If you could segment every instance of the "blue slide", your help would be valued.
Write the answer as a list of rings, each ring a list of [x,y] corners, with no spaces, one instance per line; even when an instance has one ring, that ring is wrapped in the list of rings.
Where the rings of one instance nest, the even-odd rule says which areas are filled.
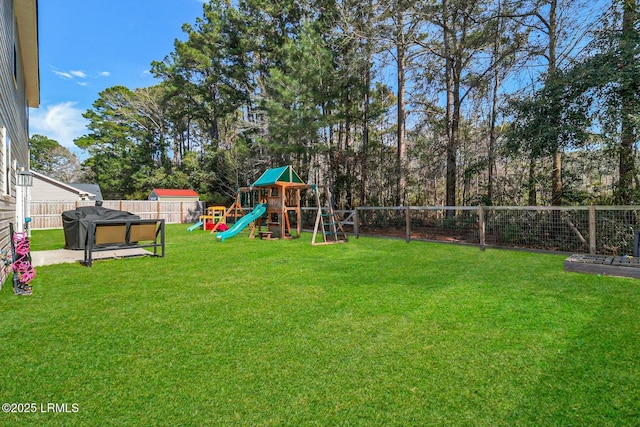
[[[188,230],[188,231],[192,231],[202,226],[204,222],[200,221],[195,224],[189,227]]]
[[[230,228],[226,231],[217,233],[215,238],[219,241],[223,241],[228,238],[232,237],[239,233],[242,230],[250,223],[258,219],[266,212],[267,208],[267,203],[256,205],[252,212],[242,217]]]

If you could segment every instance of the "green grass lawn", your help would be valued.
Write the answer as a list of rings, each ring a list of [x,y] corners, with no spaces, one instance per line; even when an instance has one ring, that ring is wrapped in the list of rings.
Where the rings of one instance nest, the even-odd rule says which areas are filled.
[[[167,226],[167,257],[97,261],[92,269],[73,264],[39,267],[30,297],[15,297],[8,281],[0,294],[0,394],[2,403],[67,404],[72,413],[0,413],[0,425],[157,425],[422,426],[426,425],[511,426],[639,425],[640,413],[640,281],[563,272],[563,256],[499,250],[481,251],[475,247],[375,238],[351,239],[347,244],[311,247],[309,232],[296,241],[252,241],[241,235],[219,244],[208,231],[187,232],[184,225]],[[34,250],[63,247],[62,230],[32,232]]]

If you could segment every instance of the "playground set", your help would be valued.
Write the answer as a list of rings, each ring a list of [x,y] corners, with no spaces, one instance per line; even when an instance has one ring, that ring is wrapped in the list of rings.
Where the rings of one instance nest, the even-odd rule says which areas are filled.
[[[225,206],[212,206],[207,208],[207,213],[204,215],[200,215],[198,222],[190,227],[189,227],[188,231],[192,231],[198,228],[202,228],[204,230],[208,230],[212,231],[215,230],[224,231],[229,228],[226,225],[226,218],[225,214],[226,208]]]
[[[301,199],[302,191],[310,189],[315,190],[318,210],[311,245],[347,242],[347,237],[332,207],[331,195],[328,188],[324,186],[326,206],[322,206],[319,188],[305,183],[290,165],[266,170],[251,186],[239,189],[234,203],[229,207],[214,206],[207,209],[207,214],[200,217],[200,221],[189,228],[189,232],[200,227],[216,234],[216,240],[221,242],[236,235],[249,226],[249,238],[259,237],[264,240],[300,238],[302,219]],[[234,218],[235,222],[230,228],[226,229],[227,218]],[[322,236],[322,241],[316,241],[318,236]]]

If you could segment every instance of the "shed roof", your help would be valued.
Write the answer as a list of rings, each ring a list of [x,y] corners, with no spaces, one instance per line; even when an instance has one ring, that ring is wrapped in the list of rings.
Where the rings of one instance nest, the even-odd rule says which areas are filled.
[[[91,198],[92,200],[103,201],[103,197],[100,188],[98,184],[75,183],[67,183],[71,186],[80,190],[95,195]]]
[[[303,181],[291,166],[283,166],[283,167],[268,169],[251,185],[257,187],[270,186],[279,183],[289,183],[305,185]]]
[[[162,197],[199,197],[198,193],[192,190],[186,189],[153,189],[153,191],[157,196]]]

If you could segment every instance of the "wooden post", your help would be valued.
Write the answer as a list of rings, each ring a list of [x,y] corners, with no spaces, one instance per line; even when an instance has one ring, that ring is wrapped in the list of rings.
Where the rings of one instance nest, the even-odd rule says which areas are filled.
[[[596,254],[596,211],[594,205],[590,205],[589,208],[589,254],[594,255]]]
[[[123,209],[123,201],[121,200],[119,200],[119,210],[122,211]]]
[[[483,205],[479,205],[478,208],[478,215],[479,237],[480,250],[484,251],[486,247],[485,226],[486,223],[485,218],[485,213]]]
[[[300,188],[296,188],[296,197],[297,203],[296,207],[297,225],[297,237],[300,237],[301,231],[302,222],[301,205],[301,192]]]
[[[406,241],[408,244],[411,240],[411,219],[410,208],[408,205],[405,210],[406,233]]]
[[[180,222],[181,224],[184,223],[184,216],[183,201],[180,201]]]
[[[353,226],[354,234],[356,239],[359,238],[359,222],[358,207],[355,207],[354,209],[353,222]]]

